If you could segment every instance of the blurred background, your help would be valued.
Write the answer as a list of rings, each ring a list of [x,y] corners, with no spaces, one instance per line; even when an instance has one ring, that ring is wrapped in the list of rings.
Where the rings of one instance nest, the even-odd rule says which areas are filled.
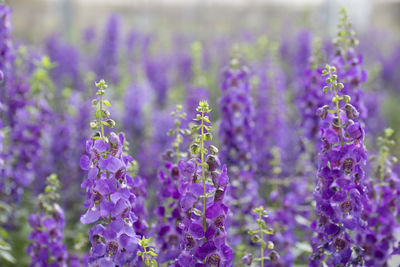
[[[279,28],[282,24],[290,27],[294,25],[308,27],[320,33],[332,35],[335,31],[338,19],[338,11],[340,7],[346,6],[358,32],[362,33],[372,29],[388,29],[398,37],[400,21],[400,0],[251,0],[114,0],[110,1],[106,0],[8,0],[8,4],[14,8],[13,24],[15,37],[34,42],[38,42],[49,33],[60,30],[69,40],[76,40],[80,37],[79,32],[83,27],[90,25],[101,26],[110,12],[122,14],[126,24],[144,31],[158,30],[162,32],[177,31],[188,32],[201,38],[211,35],[236,32],[242,29],[257,31],[271,30]]]

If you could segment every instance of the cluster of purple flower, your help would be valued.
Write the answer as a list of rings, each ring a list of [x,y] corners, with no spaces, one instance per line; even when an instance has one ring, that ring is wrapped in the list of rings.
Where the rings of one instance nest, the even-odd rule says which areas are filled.
[[[7,82],[6,89],[5,108],[6,120],[11,130],[9,138],[9,142],[5,150],[6,157],[9,164],[5,165],[3,172],[4,183],[2,183],[2,194],[12,202],[19,202],[25,188],[30,185],[35,177],[48,175],[46,165],[41,163],[46,155],[43,148],[46,145],[44,141],[44,136],[51,120],[51,108],[48,102],[48,90],[51,82],[48,78],[48,71],[51,67],[51,63],[47,57],[43,57],[35,70],[31,75],[30,85],[23,74],[14,72]]]
[[[364,131],[358,119],[360,113],[349,103],[351,98],[347,95],[338,94],[344,88],[343,84],[338,82],[338,78],[335,67],[327,65],[322,75],[329,77],[325,80],[329,85],[324,87],[324,91],[333,93],[332,102],[332,107],[326,105],[318,109],[318,114],[324,122],[321,129],[321,138],[323,145],[319,157],[320,161],[317,176],[318,181],[314,193],[316,203],[317,221],[313,221],[312,228],[317,234],[312,240],[313,253],[310,260],[311,266],[318,266],[322,261],[331,266],[354,264],[363,264],[363,251],[359,244],[354,240],[354,233],[365,228],[367,224],[363,216],[364,206],[368,200],[366,186],[364,166],[367,159],[367,153],[363,142],[364,138]]]
[[[221,159],[229,166],[228,171],[231,182],[228,188],[228,193],[227,197],[231,203],[230,208],[233,214],[237,214],[230,219],[231,241],[233,245],[238,245],[242,243],[246,245],[250,243],[246,230],[246,225],[254,220],[252,212],[253,208],[263,204],[263,200],[258,196],[258,184],[254,179],[255,169],[253,156],[255,151],[253,138],[254,128],[254,110],[252,100],[250,96],[250,89],[248,68],[240,65],[239,59],[234,56],[231,61],[231,65],[223,72],[222,88],[223,94],[219,102],[221,110],[221,121],[219,129],[219,136],[221,140]],[[253,194],[243,197],[248,192],[255,192]]]
[[[66,247],[63,242],[65,221],[64,218],[64,211],[56,202],[59,198],[57,191],[59,187],[59,182],[56,175],[53,174],[48,177],[46,181],[47,186],[46,186],[44,194],[39,195],[39,207],[40,213],[34,213],[30,215],[28,220],[29,224],[33,229],[33,232],[29,234],[28,238],[32,243],[27,247],[27,252],[31,257],[31,262],[29,266],[33,267],[42,266],[64,267],[68,266],[68,252]]]
[[[91,122],[91,128],[96,129],[100,128],[100,132],[97,132],[91,139],[87,141],[86,148],[87,155],[83,155],[80,160],[81,168],[88,171],[88,178],[82,183],[82,187],[86,189],[87,195],[87,199],[84,205],[88,210],[80,219],[83,224],[99,223],[92,227],[89,233],[92,246],[89,256],[89,264],[101,266],[130,265],[134,265],[137,260],[138,243],[140,238],[135,231],[133,224],[139,219],[134,212],[134,208],[136,197],[133,188],[136,187],[134,178],[128,174],[133,158],[127,154],[123,149],[124,145],[124,137],[122,133],[118,135],[112,132],[105,137],[104,132],[103,125],[113,128],[115,124],[113,120],[109,119],[109,112],[102,107],[109,106],[109,102],[103,98],[107,84],[102,80],[95,85],[100,89],[96,92],[100,99],[93,100],[93,104],[99,107],[96,111],[96,120]]]
[[[363,217],[366,218],[368,224],[365,230],[357,234],[356,241],[364,250],[365,266],[389,266],[388,262],[393,254],[400,254],[400,252],[396,246],[396,233],[398,233],[400,226],[396,217],[399,215],[400,180],[396,173],[391,172],[393,163],[397,163],[397,158],[390,156],[390,147],[394,145],[394,141],[391,138],[393,134],[393,130],[389,128],[385,130],[385,137],[378,137],[378,143],[380,147],[380,151],[376,158],[376,166],[374,174],[375,178],[368,181],[368,193],[370,200],[364,207],[364,212]]]
[[[224,202],[224,197],[229,181],[226,165],[222,167],[217,155],[218,149],[211,145],[206,149],[205,142],[212,139],[210,120],[207,115],[211,110],[206,102],[201,101],[197,109],[198,114],[195,120],[199,123],[192,129],[200,132],[191,146],[191,153],[198,156],[185,161],[181,161],[178,165],[184,179],[180,183],[180,192],[182,196],[180,200],[180,206],[184,215],[181,225],[183,238],[181,246],[182,251],[175,262],[174,267],[205,266],[230,266],[233,260],[233,251],[226,243],[227,239],[226,222],[225,222],[228,215],[228,207]]]
[[[114,14],[106,22],[102,40],[98,40],[93,29],[86,31],[81,48],[55,35],[50,36],[41,50],[16,44],[11,41],[10,7],[0,6],[0,264],[6,261],[21,266],[29,260],[23,255],[19,260],[20,249],[26,247],[32,266],[113,266],[229,267],[238,265],[276,267],[300,265],[341,267],[348,266],[390,266],[392,255],[399,254],[400,180],[396,173],[396,161],[389,153],[393,133],[390,129],[376,142],[372,141],[381,130],[378,99],[394,100],[383,93],[360,89],[367,79],[366,67],[371,67],[355,49],[358,42],[345,11],[341,11],[342,16],[337,39],[313,55],[311,31],[302,30],[293,36],[287,28],[279,45],[266,35],[255,36],[253,32],[243,32],[236,35],[202,39],[201,43],[182,35],[171,35],[171,39],[134,30],[124,39],[120,18]],[[392,60],[383,61],[383,73],[371,71],[373,87],[380,88],[382,82],[395,89],[395,64],[399,49],[395,47]],[[105,78],[113,84],[109,99],[124,103],[113,106],[104,98],[107,86],[103,80],[96,83],[95,120],[89,122],[90,104],[87,100],[95,88],[86,84],[96,78]],[[238,48],[248,69],[236,55],[229,61],[229,47],[238,40],[242,42]],[[28,213],[33,232],[27,237],[20,226]],[[211,144],[214,132],[210,119],[211,115],[218,120],[217,147]],[[39,197],[39,208],[33,211],[29,201],[21,201],[44,191]],[[56,172],[63,190],[60,196],[55,192],[58,182],[53,174],[48,178],[46,187],[42,178]],[[366,137],[370,155],[380,149],[376,158],[368,160],[364,141]],[[185,109],[178,104],[171,118],[168,114],[172,103],[185,103]],[[116,131],[110,112],[123,123]],[[324,69],[319,65],[326,57],[332,64]],[[211,112],[207,99],[218,108]],[[186,113],[195,120],[184,121]],[[229,63],[220,76],[219,69]],[[88,124],[95,133],[90,136]],[[80,211],[82,201],[86,212]],[[368,50],[376,47],[367,43]],[[169,45],[157,45],[162,41]]]
[[[359,42],[355,37],[355,33],[352,29],[352,24],[348,19],[347,11],[343,8],[340,12],[342,16],[340,21],[338,37],[333,42],[337,49],[331,60],[332,65],[336,67],[338,79],[343,82],[344,86],[343,93],[350,96],[353,104],[360,114],[360,119],[366,121],[368,114],[367,110],[365,106],[364,94],[361,89],[361,84],[365,82],[368,78],[366,70],[362,69],[363,56],[356,53],[355,46],[357,46]]]

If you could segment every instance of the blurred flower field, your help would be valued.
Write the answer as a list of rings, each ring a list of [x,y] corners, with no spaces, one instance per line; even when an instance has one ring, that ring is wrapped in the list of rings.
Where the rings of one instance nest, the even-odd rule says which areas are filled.
[[[288,30],[282,22],[277,33],[266,28],[264,32],[246,30],[223,34],[210,34],[205,38],[171,29],[169,34],[132,27],[128,32],[128,22],[116,12],[108,16],[103,26],[79,28],[79,42],[70,42],[59,33],[50,34],[37,43],[17,39],[13,37],[12,7],[0,3],[0,266],[56,267],[61,266],[147,266],[194,267],[252,266],[291,267],[399,266],[400,242],[400,181],[399,174],[400,104],[400,42],[389,29],[357,33],[346,10],[341,8],[333,40],[299,25]]]

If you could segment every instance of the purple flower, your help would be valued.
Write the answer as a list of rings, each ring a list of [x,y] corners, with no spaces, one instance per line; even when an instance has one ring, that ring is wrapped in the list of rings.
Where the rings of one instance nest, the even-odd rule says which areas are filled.
[[[320,163],[317,174],[317,182],[314,193],[316,202],[317,220],[312,225],[312,230],[317,233],[312,239],[313,253],[310,260],[312,264],[317,264],[323,260],[330,266],[353,263],[361,264],[363,256],[360,244],[351,237],[354,233],[363,232],[367,223],[363,214],[368,199],[363,168],[366,163],[366,150],[363,143],[364,137],[364,132],[359,122],[353,122],[350,118],[357,119],[353,116],[347,117],[348,113],[343,111],[339,98],[339,89],[342,85],[338,82],[335,73],[335,68],[328,65],[322,74],[328,77],[329,89],[333,94],[333,103],[328,107],[331,112],[325,118],[321,128],[321,139],[324,143],[319,155]],[[324,254],[328,251],[332,256]],[[346,96],[341,99],[349,98]]]
[[[386,266],[393,254],[400,254],[396,247],[397,239],[395,236],[400,227],[396,217],[399,213],[400,180],[396,173],[392,172],[392,166],[396,161],[391,158],[389,154],[391,142],[391,137],[394,132],[390,129],[386,129],[384,137],[378,137],[378,144],[380,149],[376,159],[373,179],[368,180],[368,193],[370,200],[364,207],[363,217],[365,216],[368,224],[364,231],[357,233],[356,242],[362,246],[366,266]]]
[[[210,112],[207,102],[201,102],[197,110],[201,118],[197,120],[200,126],[200,119],[203,129],[199,132],[204,132],[198,136],[198,143],[191,144],[191,149],[194,156],[199,155],[184,162],[179,163],[180,171],[185,174],[179,187],[179,193],[182,195],[180,209],[181,207],[183,217],[178,225],[182,240],[180,245],[181,250],[173,266],[179,267],[200,266],[206,262],[208,266],[229,266],[233,260],[233,254],[232,250],[226,243],[227,238],[226,219],[228,215],[228,208],[225,203],[224,198],[224,194],[227,188],[226,178],[219,179],[220,183],[216,182],[208,183],[209,179],[216,181],[213,177],[220,177],[222,172],[218,169],[220,165],[215,165],[215,168],[204,168],[205,159],[211,156],[215,157],[215,162],[219,162],[216,154],[217,150],[214,148],[209,148],[207,154],[204,149],[205,139],[205,134],[209,134],[210,127],[209,118],[205,119],[206,114]],[[223,178],[227,173],[223,174]],[[196,148],[199,147],[200,151]]]
[[[221,142],[221,158],[229,167],[223,166],[221,174],[213,177],[214,184],[221,187],[227,186],[229,182],[228,177],[228,172],[232,182],[227,189],[229,193],[227,197],[229,202],[240,203],[239,205],[232,205],[231,207],[233,214],[238,214],[230,219],[231,231],[237,233],[230,236],[232,244],[236,245],[249,243],[249,236],[239,229],[247,227],[244,222],[248,221],[252,221],[252,209],[257,206],[262,205],[263,201],[258,195],[257,189],[258,185],[254,178],[255,169],[254,158],[255,151],[254,134],[255,130],[254,123],[254,109],[252,99],[250,95],[249,72],[247,68],[240,65],[239,59],[233,58],[230,66],[223,71],[222,86],[222,98],[219,100],[221,112],[221,121],[219,129],[219,135]],[[218,216],[217,211],[221,209],[217,203],[208,208],[205,215],[214,216]],[[251,192],[252,196],[243,198],[243,195]]]
[[[31,242],[27,249],[27,254],[30,255],[31,259],[29,266],[51,266],[55,265],[60,266],[67,266],[68,256],[68,252],[66,247],[63,242],[65,221],[64,218],[64,213],[61,207],[55,202],[58,198],[56,191],[58,187],[58,181],[55,175],[52,175],[47,178],[47,186],[44,194],[39,197],[41,212],[31,214],[28,219],[29,225],[33,228],[33,232],[29,234],[28,238]]]
[[[88,170],[88,177],[82,182],[82,187],[86,189],[86,199],[84,206],[87,210],[81,217],[81,223],[86,224],[98,223],[90,229],[89,235],[92,247],[89,253],[89,265],[111,266],[136,265],[138,260],[137,255],[139,238],[144,235],[147,225],[142,217],[145,213],[142,203],[138,203],[139,196],[143,196],[143,189],[145,185],[139,177],[134,178],[129,175],[129,170],[134,163],[133,158],[125,152],[124,144],[125,139],[122,133],[118,135],[112,132],[106,136],[102,136],[104,132],[102,120],[107,118],[98,117],[92,124],[100,125],[101,135],[97,135],[86,142],[86,154],[82,156],[80,162],[82,167]],[[103,103],[104,90],[108,87],[103,80],[95,85],[99,88],[98,92],[99,98],[98,102]],[[99,104],[99,110],[103,106]],[[114,127],[108,124],[110,128]]]

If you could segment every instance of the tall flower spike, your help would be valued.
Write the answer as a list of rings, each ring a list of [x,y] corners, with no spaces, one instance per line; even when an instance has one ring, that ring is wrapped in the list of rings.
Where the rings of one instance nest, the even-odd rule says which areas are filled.
[[[349,95],[352,99],[352,102],[355,107],[360,113],[360,119],[365,121],[368,115],[368,111],[365,106],[364,95],[361,89],[361,84],[367,81],[368,76],[366,70],[362,69],[363,57],[357,54],[355,48],[359,43],[355,36],[352,24],[349,20],[346,10],[343,7],[340,11],[341,16],[339,27],[338,37],[332,41],[337,48],[336,52],[332,59],[332,65],[336,67],[338,79],[342,81],[344,85],[344,93]]]
[[[254,179],[254,135],[254,113],[253,102],[250,95],[249,74],[247,67],[241,65],[238,57],[234,55],[231,60],[229,67],[224,70],[222,84],[222,96],[219,102],[221,109],[221,118],[219,130],[219,135],[221,142],[221,160],[227,163],[228,167],[228,174],[231,179],[231,183],[228,187],[228,193],[227,197],[232,204],[230,208],[234,215],[230,220],[230,242],[236,246],[241,244],[245,246],[250,242],[249,237],[244,230],[253,219],[252,209],[263,204],[263,200],[259,197],[258,192],[259,185]]]
[[[321,122],[316,113],[317,109],[329,100],[327,95],[322,92],[321,89],[325,84],[322,74],[323,68],[324,67],[320,66],[322,60],[318,54],[320,51],[319,42],[315,42],[314,54],[308,68],[303,72],[299,78],[299,86],[297,97],[297,106],[300,113],[300,126],[303,132],[303,136],[313,143],[318,143],[319,134],[319,130]]]
[[[254,230],[249,230],[249,234],[251,238],[254,243],[260,243],[260,257],[255,258],[250,254],[245,255],[242,259],[242,264],[251,266],[252,261],[260,261],[262,267],[264,267],[264,261],[269,260],[273,263],[280,257],[274,249],[274,244],[270,241],[266,242],[263,235],[272,235],[273,233],[272,229],[267,229],[267,226],[265,222],[264,218],[268,217],[267,212],[262,205],[259,207],[254,209],[251,211],[259,217],[256,220],[256,224],[258,225],[258,229]],[[264,255],[265,249],[271,250],[268,257]]]
[[[35,213],[30,215],[28,221],[33,230],[33,232],[29,234],[28,239],[33,242],[28,246],[27,251],[31,258],[30,266],[67,266],[68,254],[66,246],[63,243],[65,222],[63,209],[57,204],[59,197],[57,191],[59,187],[59,182],[56,175],[52,173],[46,180],[46,184],[45,193],[38,196],[40,213]]]
[[[158,259],[160,263],[170,262],[176,259],[179,255],[181,250],[180,245],[182,241],[182,229],[180,225],[184,216],[180,204],[182,196],[181,190],[187,186],[188,181],[180,167],[186,163],[187,154],[180,151],[180,146],[183,141],[183,136],[191,132],[181,128],[182,123],[186,116],[181,105],[177,105],[176,110],[171,115],[175,118],[174,122],[175,128],[168,132],[169,137],[176,136],[172,146],[175,151],[168,150],[163,157],[164,161],[164,165],[158,174],[160,186],[157,196],[159,200],[159,205],[156,211],[157,219],[157,223],[153,229],[155,234],[156,242],[159,251],[159,255]]]
[[[104,131],[104,125],[112,129],[116,123],[109,118],[110,114],[103,107],[111,105],[104,97],[107,86],[103,79],[96,84],[98,90],[96,94],[98,98],[92,101],[96,107],[96,120],[91,122],[91,128],[100,130],[86,143],[86,154],[81,157],[80,162],[81,168],[88,171],[88,178],[83,181],[82,186],[86,191],[87,198],[83,206],[88,209],[85,214],[81,216],[81,223],[86,224],[97,223],[90,229],[89,234],[92,247],[89,253],[89,265],[104,266],[127,265],[132,266],[139,264],[137,254],[140,236],[135,232],[134,224],[138,219],[134,211],[136,201],[135,188],[137,184],[128,173],[134,159],[124,151],[124,135],[112,132],[105,136]]]
[[[364,167],[367,159],[367,152],[363,143],[364,137],[364,131],[361,125],[357,120],[359,115],[358,111],[349,103],[351,99],[348,95],[339,94],[343,88],[343,84],[339,83],[335,67],[327,65],[322,75],[327,76],[326,82],[329,84],[323,88],[324,92],[332,94],[332,106],[326,105],[318,109],[318,114],[323,121],[321,132],[321,138],[323,145],[319,155],[320,163],[317,174],[317,182],[314,192],[316,203],[317,220],[312,223],[312,230],[317,233],[312,239],[313,253],[310,260],[310,266],[318,266],[323,262],[329,266],[347,265],[352,264],[357,265],[363,263],[363,251],[359,244],[354,241],[354,234],[365,229],[366,223],[363,216],[364,206],[368,200],[366,192]]]
[[[177,105],[176,107],[176,111],[175,111],[171,113],[172,117],[175,117],[174,121],[175,129],[169,131],[168,134],[170,136],[175,136],[175,140],[172,144],[172,148],[176,151],[172,154],[174,155],[176,159],[176,163],[178,164],[181,158],[185,156],[185,153],[180,152],[180,146],[183,142],[183,135],[187,135],[190,134],[190,131],[186,129],[181,129],[182,121],[186,119],[186,113],[182,111],[183,109],[182,105]]]
[[[22,67],[10,73],[5,89],[6,93],[4,100],[4,104],[6,111],[5,123],[9,126],[8,145],[4,148],[8,164],[4,166],[2,178],[2,184],[0,190],[1,198],[14,205],[20,203],[21,198],[26,187],[28,187],[36,177],[45,177],[51,173],[49,169],[50,164],[48,160],[46,151],[47,149],[47,136],[52,119],[51,109],[50,105],[52,85],[48,72],[52,64],[46,56],[41,60],[34,62],[36,66],[30,78],[31,88],[27,78],[29,76]],[[20,52],[16,58],[15,64],[20,63],[26,65],[30,63],[26,57],[26,50],[20,47]],[[44,182],[38,178],[35,184],[36,189],[42,190],[44,186]],[[18,210],[13,207],[12,212]]]
[[[379,152],[375,160],[375,170],[374,175],[376,179],[369,179],[369,192],[370,200],[366,206],[364,215],[367,219],[368,223],[367,229],[357,234],[356,242],[361,245],[365,252],[365,266],[389,266],[389,261],[393,254],[400,254],[399,246],[396,243],[398,242],[396,236],[400,228],[398,220],[395,218],[398,216],[400,203],[400,180],[396,173],[392,172],[392,167],[398,160],[390,155],[390,148],[396,143],[391,139],[394,131],[388,127],[383,137],[378,137],[378,144],[380,148]]]
[[[182,250],[175,262],[173,266],[177,267],[202,266],[201,264],[214,267],[219,266],[228,266],[232,263],[233,257],[232,249],[226,243],[226,238],[227,234],[225,226],[225,222],[228,212],[228,208],[224,202],[224,196],[229,180],[226,165],[220,170],[220,162],[217,156],[218,149],[211,145],[206,149],[205,142],[212,140],[211,129],[211,122],[207,115],[211,110],[207,102],[200,101],[197,111],[198,113],[195,119],[196,123],[192,130],[198,133],[190,148],[194,158],[179,163],[179,169],[185,178],[180,188],[181,197],[180,204],[184,217],[181,225],[183,241],[181,245]]]

